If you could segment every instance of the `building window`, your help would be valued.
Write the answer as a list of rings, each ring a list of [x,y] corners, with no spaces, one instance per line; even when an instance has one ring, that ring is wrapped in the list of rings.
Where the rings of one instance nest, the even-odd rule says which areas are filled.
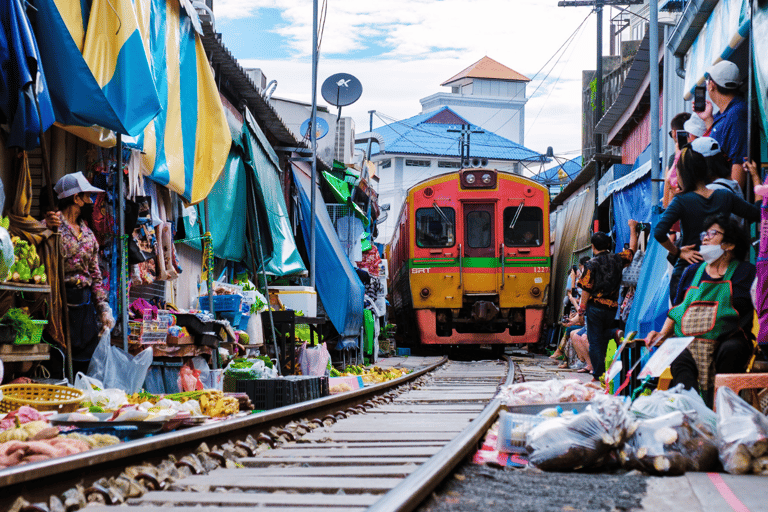
[[[422,160],[406,159],[405,161],[405,165],[411,167],[430,167],[432,163],[428,160]]]
[[[383,160],[379,162],[379,167],[383,169],[390,168],[391,166],[391,159],[386,159],[388,160]]]
[[[461,163],[459,162],[447,161],[438,161],[438,165],[437,163],[438,168],[453,168],[457,169],[461,168]]]

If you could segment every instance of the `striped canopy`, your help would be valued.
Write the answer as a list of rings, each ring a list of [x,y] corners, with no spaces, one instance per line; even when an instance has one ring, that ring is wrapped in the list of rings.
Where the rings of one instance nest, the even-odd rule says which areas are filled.
[[[97,125],[126,135],[139,135],[162,108],[152,78],[149,63],[139,30],[136,11],[131,0],[34,0],[37,11],[36,35],[57,121],[65,125],[88,126]]]
[[[194,204],[204,199],[210,192],[225,167],[231,143],[231,135],[211,67],[207,59],[201,39],[194,29],[198,25],[195,11],[181,9],[179,0],[135,0],[136,11],[140,29],[151,62],[154,82],[162,108],[161,112],[146,129],[139,142],[143,145],[145,171],[152,180],[176,192],[188,202]]]

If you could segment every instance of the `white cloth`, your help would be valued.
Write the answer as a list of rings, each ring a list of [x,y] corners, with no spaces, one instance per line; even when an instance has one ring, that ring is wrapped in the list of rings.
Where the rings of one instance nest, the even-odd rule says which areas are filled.
[[[363,234],[364,230],[363,224],[361,220],[354,216],[346,216],[338,219],[336,223],[336,230],[341,244],[350,260],[353,264],[358,261],[362,261],[362,242],[361,238]]]

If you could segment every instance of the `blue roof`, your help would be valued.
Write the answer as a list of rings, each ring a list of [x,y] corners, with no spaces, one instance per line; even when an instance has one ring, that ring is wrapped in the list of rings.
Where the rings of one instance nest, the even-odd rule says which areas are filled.
[[[562,168],[569,178],[564,182],[569,182],[578,175],[582,168],[581,161],[582,157],[580,155],[579,157],[566,161],[561,165],[554,166],[532,177],[531,179],[545,185],[558,185],[562,183],[557,172]]]
[[[447,131],[461,129],[461,122],[470,126],[472,130],[482,130],[482,128],[465,121],[447,106],[439,110],[421,114],[410,118],[379,127],[373,130],[385,138],[385,151],[389,154],[409,154],[431,156],[460,156],[461,134]],[[542,155],[519,144],[487,131],[481,133],[472,133],[470,137],[470,157],[517,161],[541,161]],[[371,153],[376,153],[375,143]],[[447,119],[455,122],[446,123]]]

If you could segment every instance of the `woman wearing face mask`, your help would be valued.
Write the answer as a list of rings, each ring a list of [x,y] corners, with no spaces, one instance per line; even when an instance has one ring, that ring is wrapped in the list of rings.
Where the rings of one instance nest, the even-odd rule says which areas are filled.
[[[683,191],[674,197],[654,229],[654,238],[677,259],[670,283],[670,298],[674,299],[677,293],[679,280],[686,267],[691,264],[701,262],[702,258],[697,249],[699,242],[698,236],[704,227],[702,223],[704,219],[711,215],[732,213],[739,217],[756,222],[760,217],[760,209],[729,190],[712,190],[707,186],[716,178],[710,174],[706,159],[720,152],[719,144],[713,138],[701,137],[682,150],[677,167],[679,182]],[[667,234],[671,227],[680,220],[682,241],[680,247],[676,247]],[[759,175],[752,179],[757,179],[756,184],[760,184]],[[762,198],[756,195],[756,201]]]
[[[694,342],[670,365],[673,378],[671,386],[681,383],[687,388],[700,389],[711,406],[714,377],[715,373],[739,373],[743,372],[753,352],[752,329],[754,309],[749,291],[756,274],[755,266],[743,260],[749,248],[749,239],[736,221],[726,215],[710,216],[704,222],[704,231],[700,234],[701,247],[698,251],[704,261],[690,266],[684,272],[674,304],[661,331],[649,333],[645,341],[649,347],[661,344],[670,336],[695,336]]]
[[[86,221],[90,219],[93,208],[92,194],[105,192],[91,185],[81,172],[64,175],[54,186],[54,190],[57,194],[59,212],[47,212],[45,222],[47,226],[59,228],[60,238],[60,247],[63,259],[64,277],[69,315],[70,339],[72,346],[73,371],[86,373],[89,362],[100,336],[114,325],[106,291],[103,286],[102,275],[99,267],[98,244],[94,235]]]

